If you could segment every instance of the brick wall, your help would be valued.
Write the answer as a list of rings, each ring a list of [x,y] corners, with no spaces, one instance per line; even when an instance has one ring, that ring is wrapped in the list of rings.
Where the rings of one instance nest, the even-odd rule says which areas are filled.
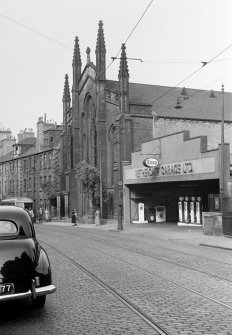
[[[209,151],[211,149],[217,148],[221,140],[221,123],[216,121],[210,121],[188,120],[179,119],[171,118],[173,119],[167,118],[159,118],[154,121],[153,130],[153,134],[154,138],[160,137],[169,134],[175,133],[181,131],[186,130],[190,131],[190,137],[201,136],[206,135],[207,137],[208,147]],[[225,122],[224,130],[225,136],[225,142],[232,143],[232,123]]]

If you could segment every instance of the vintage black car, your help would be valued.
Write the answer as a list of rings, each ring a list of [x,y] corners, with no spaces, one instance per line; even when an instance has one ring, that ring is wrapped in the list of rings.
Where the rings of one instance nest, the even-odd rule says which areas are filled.
[[[43,307],[46,300],[46,295],[55,291],[56,287],[52,283],[51,267],[47,254],[36,239],[34,227],[28,212],[22,208],[13,206],[0,206],[0,303],[4,301],[13,301],[17,299],[31,299],[32,303],[37,307]]]

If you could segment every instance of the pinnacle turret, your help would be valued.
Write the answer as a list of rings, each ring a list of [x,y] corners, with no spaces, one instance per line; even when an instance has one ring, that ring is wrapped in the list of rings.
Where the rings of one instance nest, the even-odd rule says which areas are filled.
[[[80,66],[82,65],[80,52],[79,41],[78,37],[76,37],[75,40],[74,50],[73,57],[73,63],[72,63],[74,67],[76,65],[77,66],[79,65]]]
[[[80,52],[79,41],[78,37],[76,37],[75,40],[74,50],[73,59],[73,64],[72,62],[73,70],[73,88],[76,92],[78,89],[78,83],[81,76],[81,69],[82,65]]]
[[[125,51],[126,49],[125,44],[122,44],[121,51],[122,49],[120,60],[120,65],[118,77],[120,81],[121,78],[129,78],[129,74],[127,60],[126,51]]]
[[[98,27],[99,25],[98,31],[97,42],[96,49],[96,53],[100,51],[106,52],[104,51],[106,51],[105,44],[104,34],[103,27],[103,22],[101,21],[99,21]]]
[[[95,52],[96,56],[96,74],[98,79],[101,80],[105,80],[106,76],[105,75],[106,67],[105,62],[106,64],[105,58],[106,54],[105,41],[102,21],[99,21],[98,27],[98,31],[96,48]]]
[[[129,73],[128,69],[127,58],[125,48],[126,50],[125,44],[122,44],[121,51],[122,49],[120,60],[120,64],[118,77],[119,81],[119,89],[120,111],[123,113],[128,113],[129,111]]]
[[[65,76],[65,81],[63,95],[63,102],[70,102],[71,98],[70,97],[69,80],[67,73]]]

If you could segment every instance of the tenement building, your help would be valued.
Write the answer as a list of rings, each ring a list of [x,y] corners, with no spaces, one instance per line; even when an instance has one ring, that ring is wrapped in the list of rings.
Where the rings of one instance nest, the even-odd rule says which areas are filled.
[[[220,194],[229,199],[231,195],[230,168],[230,145],[232,138],[232,116],[231,112],[232,94],[226,93],[185,88],[176,88],[154,85],[130,83],[125,44],[122,45],[119,65],[118,80],[107,80],[106,51],[103,23],[99,21],[95,54],[95,65],[91,59],[91,51],[89,46],[86,51],[86,63],[83,69],[79,41],[76,36],[72,66],[72,88],[67,74],[65,78],[63,101],[63,119],[64,131],[61,138],[61,193],[64,199],[64,207],[71,212],[75,207],[80,217],[90,219],[96,207],[100,207],[102,219],[108,220],[120,216],[122,212],[125,220],[129,222],[156,221],[156,213],[169,221],[190,221],[190,205],[203,211],[220,210]],[[224,119],[225,143],[222,156],[220,147],[221,135],[222,101],[224,97]],[[194,210],[194,222],[201,222],[201,217]],[[222,177],[220,162],[223,157],[225,177]],[[150,159],[149,164],[143,165],[144,159]],[[151,71],[151,76],[156,76]],[[183,211],[186,207],[187,214]]]
[[[60,181],[59,177],[60,171],[60,137],[64,127],[46,121],[46,118],[40,117],[37,123],[37,138],[31,129],[26,129],[18,134],[18,141],[14,140],[11,147],[7,146],[8,151],[0,156],[0,194],[1,200],[12,198],[24,198],[26,203],[33,208],[35,214],[38,213],[39,208],[48,209],[51,217],[60,216],[60,211],[57,215],[57,194],[60,194]]]

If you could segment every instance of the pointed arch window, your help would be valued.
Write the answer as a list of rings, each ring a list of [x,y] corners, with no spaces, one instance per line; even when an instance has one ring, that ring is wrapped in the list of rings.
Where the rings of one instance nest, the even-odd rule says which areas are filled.
[[[85,113],[82,113],[81,118],[81,141],[82,139],[81,148],[81,156],[82,160],[85,159],[86,159],[86,126],[85,117]]]
[[[97,141],[96,120],[96,114],[94,102],[91,96],[89,95],[88,95],[85,101],[85,112],[86,117],[85,118],[85,124],[86,144],[86,157],[92,164],[97,165],[97,161],[96,152],[97,152],[96,147]]]

